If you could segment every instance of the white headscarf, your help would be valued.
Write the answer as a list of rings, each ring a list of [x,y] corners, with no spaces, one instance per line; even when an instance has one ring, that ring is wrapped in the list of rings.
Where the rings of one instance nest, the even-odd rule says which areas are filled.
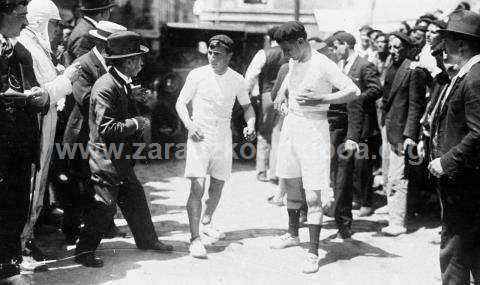
[[[27,9],[28,13],[27,15],[27,19],[29,23],[28,29],[35,33],[39,41],[42,46],[46,51],[51,52],[50,40],[48,34],[48,22],[52,19],[57,20],[61,20],[58,8],[51,0],[33,0],[28,3]]]

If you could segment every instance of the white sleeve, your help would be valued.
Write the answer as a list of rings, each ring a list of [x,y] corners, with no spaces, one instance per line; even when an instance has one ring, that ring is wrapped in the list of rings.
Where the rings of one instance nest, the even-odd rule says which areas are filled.
[[[247,87],[247,93],[251,92],[255,85],[257,81],[258,77],[261,72],[262,69],[266,63],[266,55],[264,50],[263,49],[258,51],[252,60],[246,72],[245,76],[245,80]]]
[[[188,75],[186,79],[185,83],[181,91],[180,92],[177,102],[180,102],[184,104],[188,104],[193,98],[196,93],[197,85],[196,70],[192,70]]]
[[[239,80],[237,95],[236,96],[241,106],[247,105],[251,103],[250,100],[249,95],[248,97],[247,87],[244,81],[243,80]]]
[[[324,75],[329,82],[336,88],[341,91],[348,88],[352,88],[357,90],[356,94],[358,97],[361,93],[357,86],[348,76],[344,74],[338,66],[332,61],[326,58],[322,61],[322,65],[320,68],[324,69],[325,74]]]

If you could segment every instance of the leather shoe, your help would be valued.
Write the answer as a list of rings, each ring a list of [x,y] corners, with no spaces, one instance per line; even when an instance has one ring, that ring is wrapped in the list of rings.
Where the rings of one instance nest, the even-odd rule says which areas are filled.
[[[95,253],[82,253],[80,254],[75,256],[75,262],[83,265],[87,267],[94,267],[96,268],[103,267],[104,264],[101,258],[96,257]]]
[[[139,249],[144,250],[152,250],[165,252],[169,252],[173,251],[173,247],[174,246],[165,244],[160,241],[157,241],[152,245],[144,247],[138,247]]]
[[[264,171],[260,171],[262,172],[257,173],[257,176],[256,177],[258,181],[263,182],[269,182],[269,180],[267,176],[267,173]]]

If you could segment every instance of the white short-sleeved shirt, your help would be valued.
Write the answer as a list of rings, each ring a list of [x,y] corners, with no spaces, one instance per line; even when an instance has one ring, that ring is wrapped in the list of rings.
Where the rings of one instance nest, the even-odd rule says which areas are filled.
[[[210,65],[206,65],[195,69],[190,72],[182,89],[179,96],[178,101],[185,103],[192,101],[192,121],[198,120],[202,121],[217,120],[230,120],[235,99],[237,99],[241,105],[248,105],[250,101],[247,91],[247,87],[243,77],[240,74],[229,68],[224,74],[220,75],[216,74]]]
[[[289,71],[286,82],[289,93],[289,108],[295,113],[307,117],[314,118],[319,115],[324,116],[329,107],[329,104],[318,106],[300,106],[296,99],[296,94],[301,94],[303,90],[308,89],[315,91],[316,94],[323,95],[332,93],[333,87],[342,90],[351,87],[358,89],[353,81],[341,71],[339,67],[332,61],[325,56],[312,49],[312,56],[308,61],[304,62],[295,61],[291,59],[289,63]],[[359,91],[357,95],[361,93]]]

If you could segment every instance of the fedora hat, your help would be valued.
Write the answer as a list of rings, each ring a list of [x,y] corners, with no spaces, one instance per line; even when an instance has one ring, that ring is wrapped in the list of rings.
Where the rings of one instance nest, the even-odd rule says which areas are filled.
[[[125,31],[128,29],[127,28],[121,25],[108,21],[99,21],[97,25],[97,29],[95,30],[90,30],[89,33],[91,35],[98,39],[105,41],[107,41],[108,36],[109,36],[114,33],[121,31]]]
[[[143,44],[143,40],[140,35],[134,32],[130,31],[121,31],[111,34],[107,39],[107,46],[104,53],[104,58],[109,59],[114,59],[125,58],[143,54],[149,52],[149,49]]]
[[[446,28],[438,30],[439,34],[444,34],[453,33],[475,38],[480,39],[480,15],[474,12],[466,10],[456,10],[450,14],[448,23]]]
[[[117,5],[114,0],[81,0],[80,10],[85,11],[92,11],[108,9],[113,7]]]

